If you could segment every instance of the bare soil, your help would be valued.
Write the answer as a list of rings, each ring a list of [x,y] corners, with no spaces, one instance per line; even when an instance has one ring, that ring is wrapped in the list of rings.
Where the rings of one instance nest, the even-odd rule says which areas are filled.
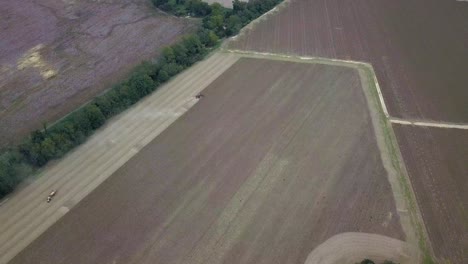
[[[334,235],[346,232],[362,232],[379,234],[405,241],[387,175],[383,166],[365,96],[362,90],[359,75],[355,69],[337,66],[242,58],[203,91],[205,97],[143,149],[14,259],[11,263],[254,263],[303,263],[314,248]]]
[[[32,0],[16,1],[3,1],[0,8],[0,147],[17,142],[34,129],[40,128],[44,122],[50,123],[67,114],[115,83],[137,64],[156,55],[161,47],[174,42],[183,34],[192,31],[194,20],[171,17],[157,11],[145,0],[91,1]]]
[[[56,163],[48,164],[39,176],[29,178],[30,183],[18,189],[6,199],[0,202],[0,264],[6,263],[37,238],[105,180],[150,142],[193,105],[197,102],[195,95],[199,93],[228,68],[237,61],[238,57],[231,54],[221,54],[217,53],[191,67],[161,87],[156,91],[128,110],[110,120],[84,143]],[[52,189],[59,190],[51,203],[46,203],[46,198]]]
[[[276,12],[256,23],[249,29],[229,43],[228,48],[282,53],[370,62],[376,73],[390,116],[406,120],[417,120],[421,122],[468,123],[467,90],[468,78],[468,48],[468,18],[468,3],[458,1],[419,0],[409,1],[402,0],[386,1],[364,0],[347,1],[334,0],[292,0]],[[406,163],[420,209],[437,257],[450,260],[454,263],[468,263],[466,234],[467,227],[466,206],[468,198],[461,196],[462,192],[454,187],[467,186],[466,171],[466,153],[466,143],[468,139],[466,132],[408,127],[406,131],[400,125],[395,125],[398,141]],[[464,153],[460,148],[465,147]],[[453,152],[448,150],[456,148]]]
[[[440,120],[448,122],[468,122],[468,107],[466,107],[468,76],[466,72],[468,68],[468,35],[466,29],[468,25],[468,4],[464,2],[432,0],[396,0],[392,1],[358,0],[353,1],[331,0],[292,0],[286,6],[274,14],[254,25],[252,29],[238,38],[228,46],[235,49],[285,53],[370,62],[375,69],[390,115],[401,118]]]
[[[436,255],[442,261],[450,261],[450,263],[466,263],[468,259],[468,178],[468,131],[459,129],[435,128],[426,128],[395,124],[393,126],[399,142],[401,152],[406,164],[412,184],[415,193]]]

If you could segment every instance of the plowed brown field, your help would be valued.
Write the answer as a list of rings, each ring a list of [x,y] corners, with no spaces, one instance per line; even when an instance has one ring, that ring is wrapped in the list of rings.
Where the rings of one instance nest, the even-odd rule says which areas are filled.
[[[303,263],[312,249],[334,235],[346,232],[361,232],[374,233],[405,240],[375,134],[359,75],[355,69],[337,66],[246,58],[242,58],[204,90],[205,97],[129,161],[52,227],[15,258],[12,263],[266,263]]]
[[[453,263],[468,263],[468,183],[467,179],[468,173],[468,130],[437,128],[425,128],[399,125],[395,124],[394,128],[399,140],[400,148],[407,165],[412,184],[422,212],[435,253],[442,260],[449,260]]]
[[[468,70],[468,5],[467,1],[414,0],[410,1],[400,0],[387,1],[383,0],[292,0],[275,13],[254,24],[252,28],[231,41],[228,47],[234,49],[284,53],[370,62],[374,68],[390,115],[404,119],[464,123],[468,122],[467,98]],[[459,238],[467,232],[466,210],[462,215],[460,205],[454,205],[453,201],[457,199],[466,206],[468,199],[458,192],[450,193],[454,183],[446,179],[458,178],[457,186],[467,186],[466,170],[451,167],[455,163],[467,163],[467,157],[443,151],[448,146],[455,146],[468,140],[468,134],[459,131],[447,132],[458,136],[441,136],[437,129],[427,129],[404,128],[397,125],[397,135],[422,214],[431,238],[437,258],[451,259],[453,263],[468,263],[468,252],[460,250],[467,247],[467,237]],[[428,186],[434,186],[436,181],[437,187],[434,194],[426,193]],[[445,224],[449,217],[453,219],[457,224]],[[435,208],[445,208],[443,212]],[[436,155],[438,160],[431,162]],[[417,132],[422,132],[419,139]]]
[[[370,62],[374,67],[391,116],[406,118],[438,120],[457,122],[468,122],[468,107],[466,107],[468,76],[466,69],[468,69],[468,3],[451,0],[446,1],[434,0],[395,0],[391,1],[381,0],[291,0],[287,7],[281,8],[279,12],[256,24],[254,29],[231,43],[230,47],[235,49],[286,53]]]
[[[0,4],[0,148],[19,141],[33,129],[42,128],[43,123],[53,122],[78,107],[118,81],[137,64],[156,55],[161,47],[174,42],[183,34],[193,31],[193,21],[187,19],[171,17],[156,11],[147,0],[125,0],[111,1],[71,0],[67,1],[55,0],[6,0]]]

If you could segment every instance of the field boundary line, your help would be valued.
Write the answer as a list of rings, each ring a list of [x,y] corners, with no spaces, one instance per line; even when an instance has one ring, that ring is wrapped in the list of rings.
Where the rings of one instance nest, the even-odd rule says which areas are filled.
[[[365,65],[357,69],[360,73],[363,84],[363,88],[369,104],[373,104],[376,106],[369,108],[371,112],[375,109],[379,112],[374,115],[371,113],[372,119],[376,133],[376,137],[383,136],[382,140],[377,140],[377,144],[381,150],[382,160],[390,159],[390,166],[388,167],[389,175],[389,180],[396,204],[403,202],[404,210],[397,207],[397,211],[400,217],[400,221],[403,228],[411,226],[410,230],[405,231],[407,237],[407,241],[411,240],[412,244],[417,245],[421,251],[421,258],[417,263],[434,264],[433,258],[434,254],[433,249],[422,214],[417,201],[411,181],[396,138],[390,118],[386,117],[382,109],[379,105],[377,84],[372,81],[376,77],[372,65]]]
[[[427,127],[444,128],[463,129],[467,130],[468,128],[468,124],[462,124],[445,122],[441,122],[421,121],[417,120],[401,119],[397,118],[389,117],[390,122],[392,123],[404,125],[418,126]]]
[[[320,63],[329,64],[334,61],[335,63],[343,66],[343,64],[352,64],[350,65],[344,65],[347,66],[355,65],[373,68],[370,63],[350,60],[344,60],[340,59],[319,57],[309,56],[287,55],[287,54],[274,53],[251,51],[246,51],[234,49],[225,49],[224,52],[237,53],[247,55],[251,54],[256,55],[272,57],[277,57],[298,60],[305,60],[303,61],[312,60]],[[384,113],[387,118],[390,118],[379,84],[377,78],[375,74],[373,74],[373,80],[376,86],[377,91],[381,106]]]
[[[456,123],[439,121],[425,120],[408,119],[393,117],[389,114],[379,83],[372,65],[370,63],[358,61],[331,58],[308,56],[290,55],[286,54],[240,50],[236,49],[222,49],[222,51],[230,53],[237,53],[245,56],[256,57],[261,57],[265,58],[274,57],[282,59],[286,59],[293,60],[297,62],[310,60],[318,63],[338,65],[351,67],[354,66],[360,66],[372,69],[372,77],[377,93],[383,113],[390,122],[403,125],[408,125],[426,127],[443,128],[464,129],[468,129],[468,124],[462,123]]]

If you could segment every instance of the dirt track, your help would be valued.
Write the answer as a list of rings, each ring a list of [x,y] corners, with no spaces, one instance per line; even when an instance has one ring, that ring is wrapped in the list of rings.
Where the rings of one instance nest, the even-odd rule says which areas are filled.
[[[44,122],[50,123],[64,116],[120,80],[137,64],[144,60],[150,59],[157,55],[161,47],[174,42],[183,34],[192,32],[194,20],[171,17],[157,12],[151,5],[149,0],[115,0],[109,1],[77,0],[8,0],[1,3],[0,11],[0,149],[11,143],[16,143],[34,129],[42,128]]]
[[[357,233],[353,233],[349,232],[336,235],[330,238],[312,251],[307,258],[304,264],[355,264],[367,258],[372,260],[377,263],[382,263],[386,260],[390,260],[396,263],[407,264],[415,264],[418,257],[413,255],[415,246],[399,240],[375,234]]]
[[[183,263],[303,263],[311,250],[332,236],[344,232],[358,232],[375,233],[404,240],[387,174],[382,164],[365,98],[361,88],[359,75],[354,69],[334,66],[249,59],[242,59],[212,83],[203,93],[207,96],[137,154],[64,217],[12,261],[12,263]]]
[[[14,193],[0,208],[0,263],[4,263],[10,259],[53,224],[57,220],[101,183],[196,102],[192,97],[205,87],[221,73],[237,60],[236,56],[217,54],[188,70],[131,109],[110,121],[106,127],[100,130],[90,139],[55,165],[47,167],[39,178],[35,180],[29,185]],[[58,189],[58,194],[50,205],[44,202],[51,189]]]

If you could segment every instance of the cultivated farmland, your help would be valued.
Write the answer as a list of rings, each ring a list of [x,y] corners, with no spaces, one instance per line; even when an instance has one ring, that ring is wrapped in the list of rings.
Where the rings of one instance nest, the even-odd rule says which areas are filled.
[[[404,0],[385,1],[365,0],[348,1],[336,0],[292,0],[279,11],[254,25],[253,29],[239,37],[228,46],[235,49],[297,54],[301,55],[345,59],[369,62],[374,68],[391,115],[395,117],[463,122],[468,121],[468,107],[466,107],[468,76],[466,69],[468,69],[468,32],[468,3],[459,1],[421,0],[408,1]]]
[[[230,54],[216,54],[185,71],[130,109],[108,121],[106,125],[100,129],[86,142],[77,148],[55,164],[48,164],[38,178],[29,178],[32,182],[26,186],[15,191],[12,196],[1,202],[0,207],[0,263],[6,263],[39,236],[131,158],[142,148],[150,142],[196,102],[195,96],[234,63],[238,60],[237,56]],[[52,189],[57,189],[58,193],[51,204],[45,203],[45,198]]]
[[[467,90],[468,46],[468,3],[464,1],[413,0],[378,1],[368,0],[345,1],[335,0],[291,0],[276,11],[250,26],[246,31],[229,43],[228,48],[234,49],[313,56],[368,62],[374,67],[390,116],[415,121],[437,121],[460,124],[468,122]],[[461,196],[462,191],[450,191],[456,186],[468,186],[466,167],[452,165],[466,163],[466,155],[460,149],[468,139],[466,132],[451,131],[444,135],[436,129],[411,128],[405,129],[396,124],[397,136],[423,218],[433,244],[436,257],[458,263],[467,262],[467,238],[461,234],[467,234],[466,197]],[[447,150],[448,146],[458,146],[454,154]],[[458,205],[453,204],[454,199],[459,201]],[[445,179],[458,179],[457,182]]]
[[[158,12],[145,0],[93,1],[26,0],[22,1],[2,1],[0,8],[0,147],[17,142],[34,129],[41,128],[44,122],[50,123],[80,106],[120,79],[142,60],[151,58],[157,54],[159,48],[174,42],[184,33],[192,32],[194,22],[187,19],[171,17]]]
[[[378,234],[388,237],[389,245],[407,238],[403,232],[385,165],[377,141],[371,116],[358,72],[348,67],[247,58],[242,58],[203,91],[204,97],[196,105],[139,152],[113,175],[14,259],[12,263],[162,263],[303,263],[314,248],[333,236],[347,232],[361,232]],[[397,256],[395,260],[410,263],[408,259]],[[357,259],[346,259],[350,264]]]
[[[468,183],[466,178],[468,174],[468,130],[437,128],[424,128],[398,125],[394,124],[394,128],[399,140],[400,148],[410,175],[414,191],[418,199],[433,247],[436,254],[442,260],[449,260],[453,263],[465,263],[468,259],[468,214]]]

